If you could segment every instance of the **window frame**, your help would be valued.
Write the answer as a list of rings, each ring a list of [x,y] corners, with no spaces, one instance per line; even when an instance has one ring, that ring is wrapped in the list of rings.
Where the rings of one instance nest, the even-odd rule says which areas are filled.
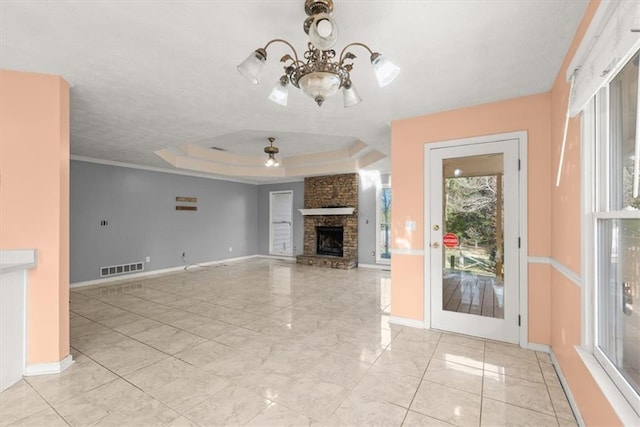
[[[391,265],[391,244],[389,250],[390,258],[382,258],[380,248],[382,243],[381,234],[382,219],[381,210],[381,198],[383,190],[388,189],[391,191],[391,184],[390,183],[386,184],[381,184],[376,187],[376,248],[375,252],[376,262],[378,264]],[[390,222],[388,226],[391,226]]]
[[[600,316],[598,304],[599,251],[598,244],[598,222],[602,220],[619,219],[640,219],[640,211],[610,210],[608,191],[610,187],[610,138],[609,127],[610,121],[609,84],[626,64],[628,60],[636,55],[637,51],[635,48],[626,61],[622,61],[611,74],[605,86],[600,89],[582,112],[581,121],[582,159],[582,252],[582,275],[583,279],[582,302],[582,345],[578,352],[614,408],[625,424],[640,422],[640,396],[627,381],[616,367],[598,346],[598,327]]]

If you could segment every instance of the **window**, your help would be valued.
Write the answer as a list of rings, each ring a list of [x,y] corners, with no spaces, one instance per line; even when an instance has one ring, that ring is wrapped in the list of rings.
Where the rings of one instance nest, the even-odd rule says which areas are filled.
[[[595,180],[592,184],[592,215],[590,216],[587,239],[591,239],[595,261],[589,275],[593,278],[595,286],[594,292],[593,351],[594,355],[635,411],[640,414],[640,190],[640,138],[638,102],[639,61],[640,53],[636,53],[598,94],[591,104],[591,111],[584,116],[587,122],[592,122],[594,144],[592,154]]]
[[[389,184],[382,184],[377,192],[377,223],[376,244],[377,248],[376,255],[376,262],[386,264],[390,263],[391,255],[391,237],[390,233],[391,227],[391,189]]]

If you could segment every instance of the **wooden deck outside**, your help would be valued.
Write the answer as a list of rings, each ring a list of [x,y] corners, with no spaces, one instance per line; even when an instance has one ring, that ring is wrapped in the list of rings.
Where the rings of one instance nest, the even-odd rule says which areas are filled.
[[[502,281],[496,281],[495,276],[486,276],[478,275],[466,272],[456,271],[445,274],[443,288],[443,306],[444,310],[504,319],[503,292],[503,285]]]

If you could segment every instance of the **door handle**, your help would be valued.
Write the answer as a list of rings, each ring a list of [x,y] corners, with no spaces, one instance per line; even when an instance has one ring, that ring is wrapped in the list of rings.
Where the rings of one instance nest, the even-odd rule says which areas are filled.
[[[440,247],[440,246],[439,242],[433,242],[431,245],[432,248],[436,249]]]

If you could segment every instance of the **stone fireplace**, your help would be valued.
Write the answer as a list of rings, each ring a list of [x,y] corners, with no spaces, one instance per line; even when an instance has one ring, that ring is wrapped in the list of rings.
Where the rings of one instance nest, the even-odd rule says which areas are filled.
[[[297,256],[297,263],[332,268],[348,269],[357,267],[358,235],[358,178],[356,174],[337,175],[305,178],[304,209],[300,210],[304,217],[304,242],[303,255]]]

